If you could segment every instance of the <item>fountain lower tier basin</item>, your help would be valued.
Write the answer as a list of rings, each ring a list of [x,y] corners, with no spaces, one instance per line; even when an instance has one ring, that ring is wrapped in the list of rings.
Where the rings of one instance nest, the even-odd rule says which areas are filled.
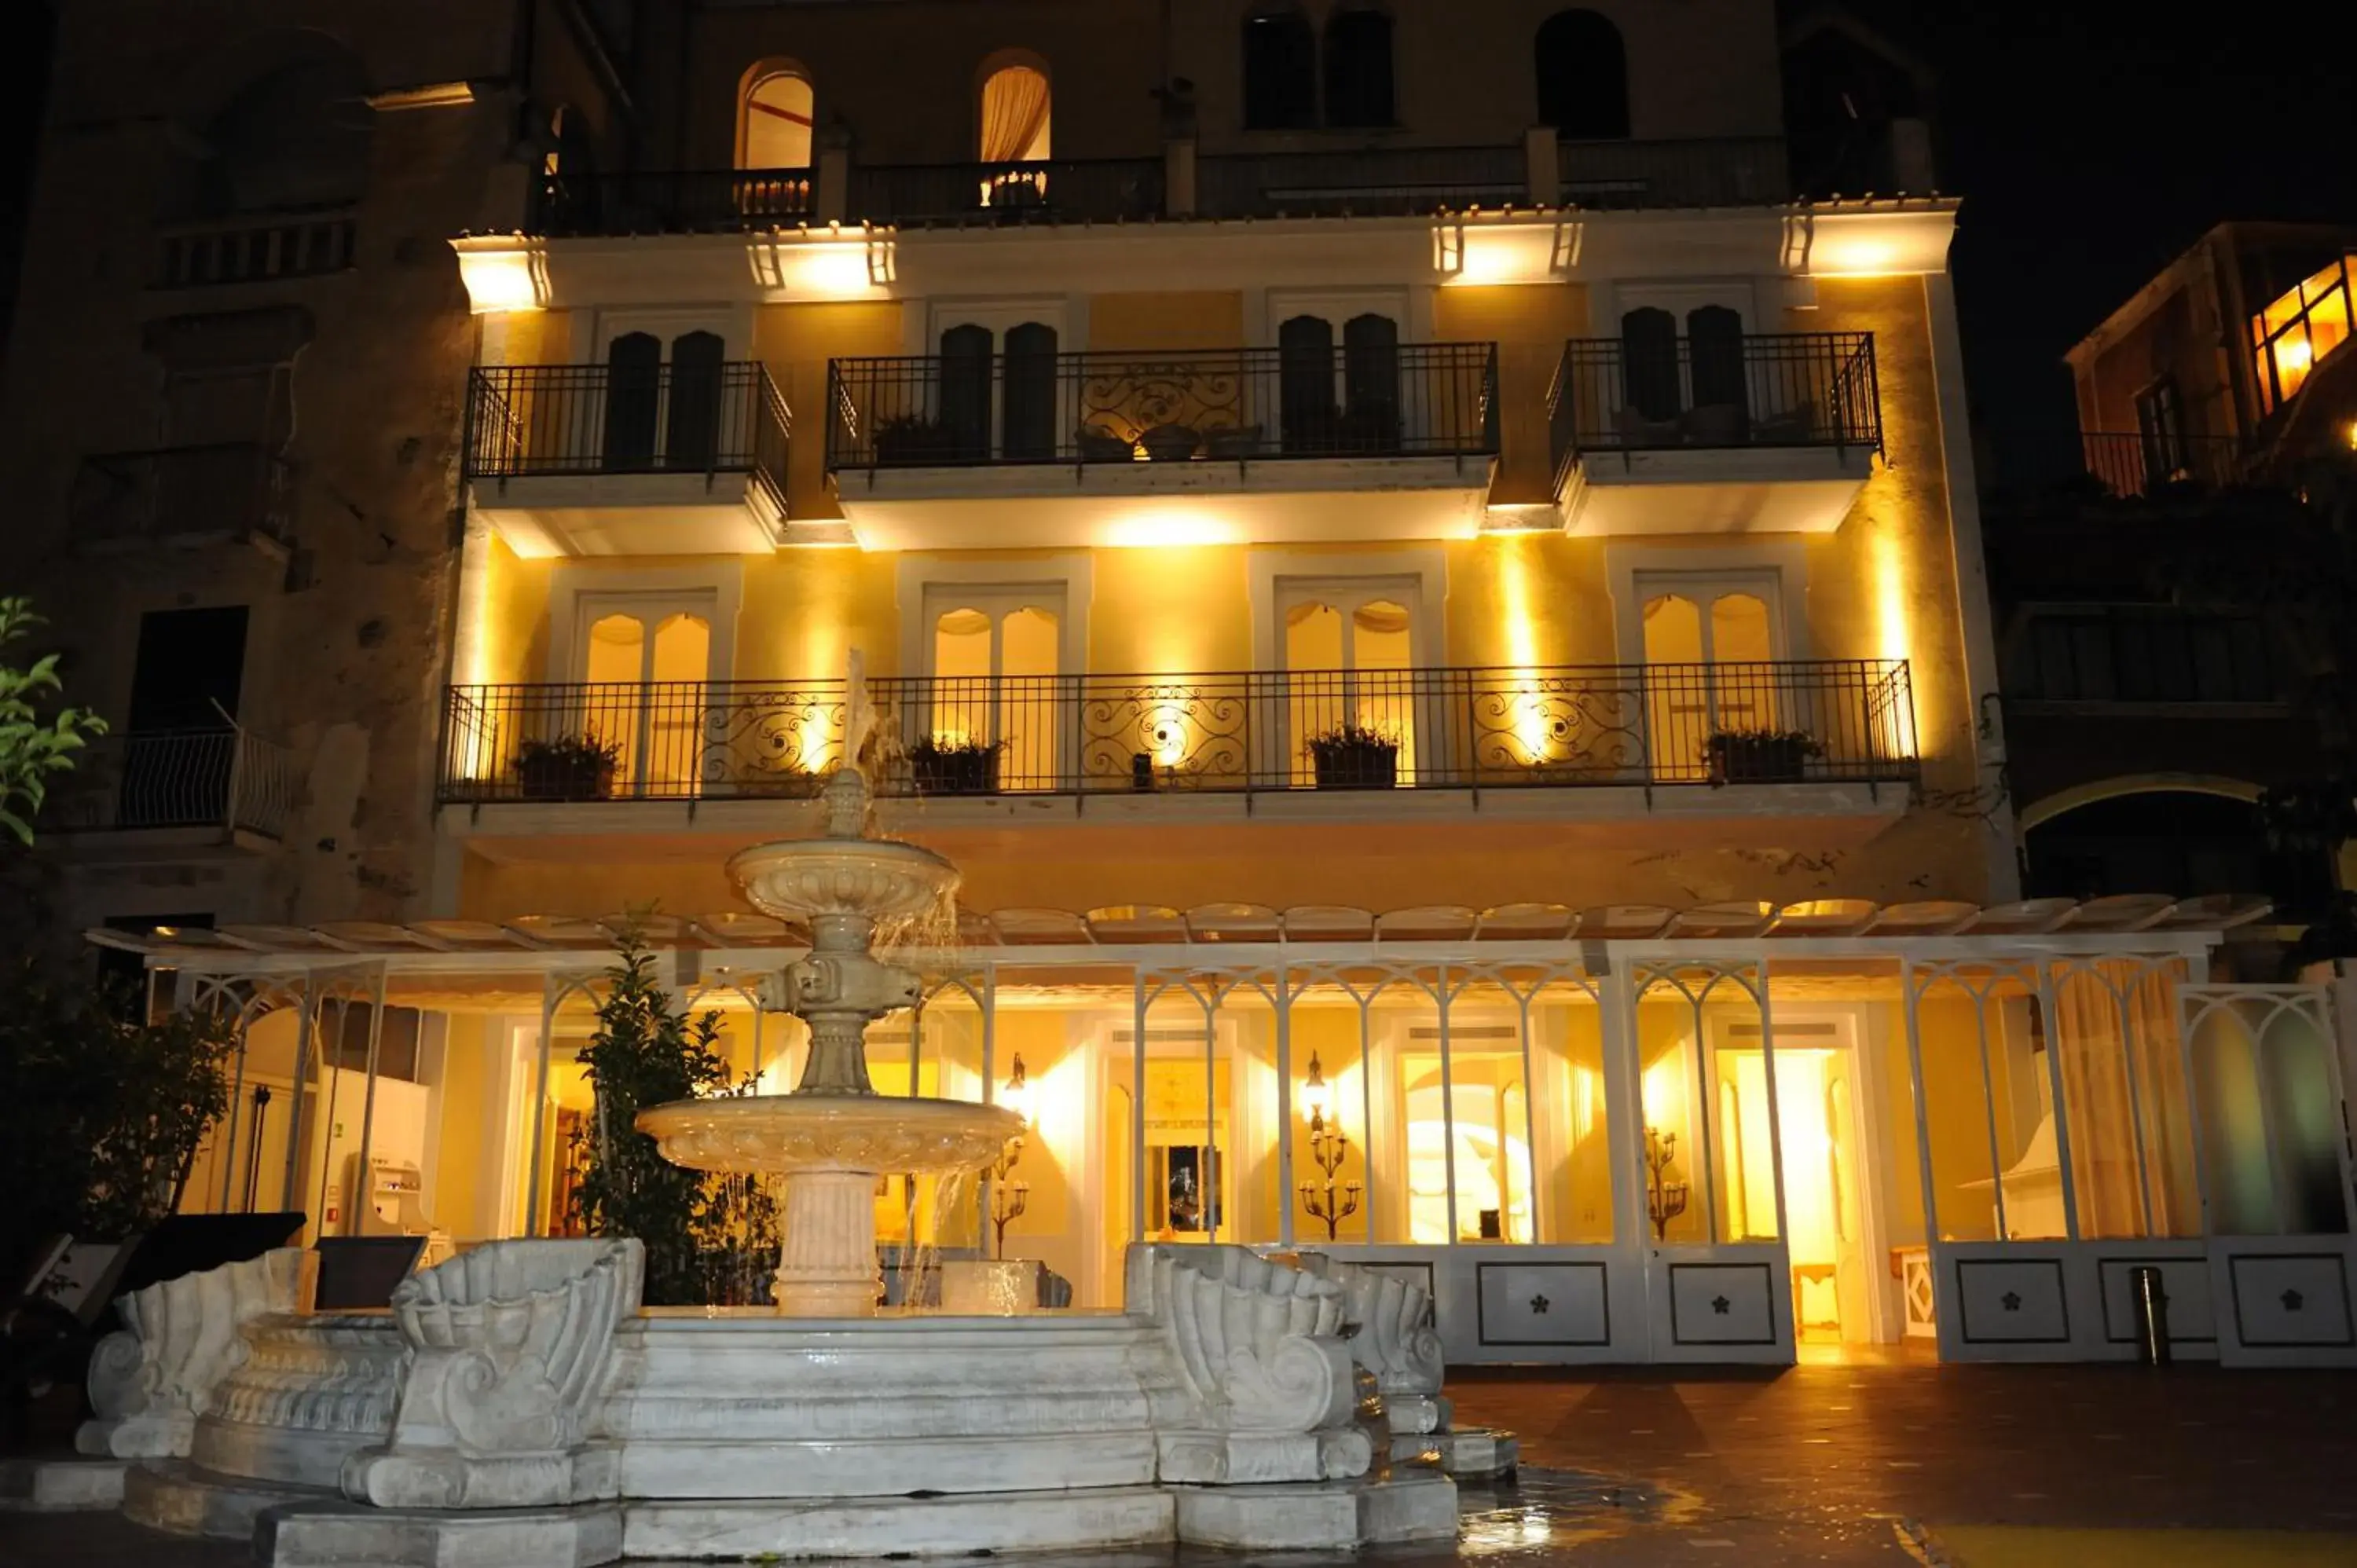
[[[866,1095],[800,1093],[779,1096],[725,1097],[670,1102],[640,1112],[636,1125],[656,1138],[663,1159],[689,1168],[731,1174],[789,1174],[804,1171],[942,1174],[976,1170],[996,1161],[1007,1141],[1024,1132],[1023,1118],[1008,1108],[962,1101]]]
[[[1426,1468],[1365,1476],[1364,1437],[1355,1429],[1259,1436],[1200,1429],[1165,1325],[1138,1313],[1068,1313],[1023,1317],[779,1318],[760,1312],[643,1310],[615,1325],[608,1360],[571,1460],[575,1503],[543,1511],[426,1512],[338,1501],[335,1486],[355,1452],[384,1444],[391,1426],[391,1376],[375,1353],[401,1342],[387,1317],[268,1318],[247,1330],[255,1355],[232,1375],[231,1397],[200,1420],[194,1465],[177,1460],[142,1483],[140,1515],[167,1528],[229,1535],[249,1527],[274,1568],[334,1562],[406,1563],[404,1541],[467,1556],[476,1532],[505,1568],[639,1558],[926,1554],[1151,1546],[1177,1541],[1258,1550],[1341,1550],[1372,1541],[1444,1539],[1456,1530],[1455,1488]],[[334,1366],[312,1360],[331,1339],[342,1355]]]

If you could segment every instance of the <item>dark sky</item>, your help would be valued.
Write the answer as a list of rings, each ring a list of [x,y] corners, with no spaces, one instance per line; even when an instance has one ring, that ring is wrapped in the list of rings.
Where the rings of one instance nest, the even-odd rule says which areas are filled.
[[[2232,217],[2357,221],[2357,10],[2338,0],[2298,5],[2267,0],[2201,7],[2102,0],[1848,0],[1850,11],[1914,51],[1936,75],[1945,188],[1965,199],[1954,259],[1964,340],[1977,418],[2004,448],[2020,446],[2016,432],[2071,428],[2073,420],[2061,352],[2212,222]],[[0,290],[14,279],[13,236],[26,158],[36,126],[48,5],[25,5],[12,47],[0,52]]]

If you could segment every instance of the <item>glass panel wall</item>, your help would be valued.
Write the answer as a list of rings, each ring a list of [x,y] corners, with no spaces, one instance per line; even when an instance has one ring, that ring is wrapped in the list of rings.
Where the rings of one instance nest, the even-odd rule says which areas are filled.
[[[1395,1178],[1403,1165],[1395,1157],[1370,1163],[1375,1095],[1362,1034],[1365,1019],[1360,995],[1345,983],[1296,978],[1288,1010],[1288,1038],[1292,1080],[1292,1194],[1294,1235],[1303,1242],[1364,1242],[1377,1238],[1376,1215],[1398,1226],[1405,1212],[1404,1193]],[[1387,1181],[1383,1192],[1373,1191],[1371,1168],[1380,1169]]]
[[[2201,1230],[2190,1110],[2179,1047],[2176,989],[2182,967],[2176,960],[2106,959],[2056,964],[2050,974],[2058,1067],[2062,1085],[2080,1237],[2198,1236]]]
[[[1601,1004],[1592,982],[1544,978],[1527,994],[1533,1084],[1533,1141],[1540,1196],[1537,1240],[1557,1244],[1607,1244],[1614,1239],[1612,1167],[1609,1151]]]
[[[1641,968],[1636,976],[1641,1094],[1646,1122],[1643,1146],[1648,1218],[1657,1241],[1672,1244],[1772,1240],[1778,1236],[1775,1165],[1767,1054],[1762,1048],[1755,980],[1749,972],[1682,964]]]
[[[1536,1237],[1532,1150],[1534,1119],[1527,1067],[1521,991],[1491,981],[1467,981],[1460,973],[1455,978],[1447,1015],[1450,1091],[1448,1107],[1454,1122],[1455,1179],[1459,1240],[1527,1244]]]
[[[2041,1004],[2035,972],[2020,966],[1968,962],[1916,967],[1912,972],[1914,1025],[1930,1153],[1932,1200],[1942,1240],[1964,1241],[2060,1238],[2068,1234]]]
[[[2189,1047],[2198,1103],[2201,1172],[2208,1189],[2212,1230],[2221,1235],[2244,1236],[2343,1234],[2350,1219],[2343,1193],[2339,1103],[2330,1061],[2332,1046],[2321,1003],[2298,993],[2245,993],[2202,1000],[2189,1020]]]

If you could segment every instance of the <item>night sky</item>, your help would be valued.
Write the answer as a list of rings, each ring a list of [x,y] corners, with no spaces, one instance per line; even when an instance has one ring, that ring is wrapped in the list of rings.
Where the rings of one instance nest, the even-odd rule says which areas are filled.
[[[1953,261],[1975,412],[2003,462],[2045,432],[2069,432],[2073,419],[2061,352],[2212,223],[2232,218],[2357,221],[2357,15],[2345,5],[2257,0],[2198,9],[2115,0],[1849,0],[1849,11],[1916,55],[1934,72],[1944,188],[1965,199]],[[24,172],[35,128],[48,6],[20,5],[16,34],[0,59],[0,285],[12,286]]]

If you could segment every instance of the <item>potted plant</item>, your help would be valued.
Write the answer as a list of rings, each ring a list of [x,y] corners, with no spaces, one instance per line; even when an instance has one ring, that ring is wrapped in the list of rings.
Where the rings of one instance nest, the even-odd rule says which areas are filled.
[[[929,736],[918,741],[908,752],[917,792],[920,795],[980,795],[998,792],[999,757],[1005,742],[949,738]]]
[[[1368,725],[1344,724],[1309,737],[1306,743],[1318,789],[1388,789],[1396,785],[1399,745],[1396,737]]]
[[[1715,731],[1706,744],[1706,757],[1712,784],[1794,782],[1804,779],[1808,760],[1824,755],[1824,746],[1805,730],[1755,729]]]
[[[611,795],[620,753],[619,744],[601,742],[593,733],[544,740],[528,739],[522,743],[513,764],[522,797],[528,800],[602,800]]]
[[[959,433],[921,413],[909,413],[888,417],[877,426],[873,440],[876,461],[880,466],[921,466],[949,464],[961,460]]]

